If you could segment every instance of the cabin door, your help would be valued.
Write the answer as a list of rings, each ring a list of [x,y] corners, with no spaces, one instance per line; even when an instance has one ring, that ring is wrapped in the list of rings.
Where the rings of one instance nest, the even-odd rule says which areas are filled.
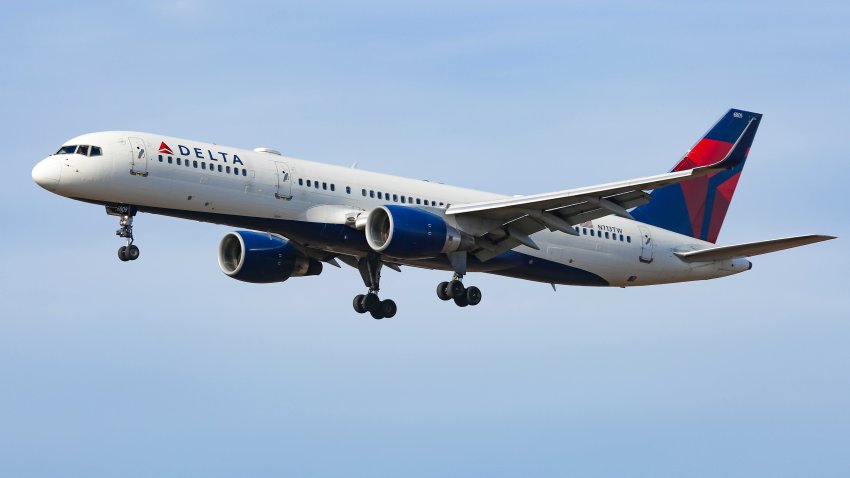
[[[147,156],[145,142],[141,138],[131,137],[129,138],[131,153],[131,173],[136,175],[147,176]]]
[[[653,252],[654,246],[652,240],[651,234],[649,228],[642,226],[638,226],[641,234],[641,253],[639,258],[641,262],[648,263],[652,262],[653,258]]]
[[[281,162],[275,162],[277,175],[277,189],[275,197],[279,199],[292,199],[292,186],[290,170],[288,164]]]

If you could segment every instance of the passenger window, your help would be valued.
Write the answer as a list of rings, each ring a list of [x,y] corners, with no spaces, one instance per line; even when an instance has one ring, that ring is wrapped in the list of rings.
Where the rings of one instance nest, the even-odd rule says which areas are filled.
[[[443,202],[439,202],[439,204],[441,207],[445,205],[444,204]]]
[[[622,242],[624,241],[624,237],[621,233],[619,236],[619,240]]]
[[[330,189],[331,191],[335,191],[335,185],[332,183],[331,182]]]
[[[403,196],[401,196],[401,203],[406,203],[406,199],[405,201],[406,198]]]
[[[101,156],[102,154],[102,150],[101,148],[96,146],[93,146],[91,147],[90,156]],[[161,156],[160,159],[161,161]]]
[[[193,161],[193,168],[197,169],[198,167],[198,163],[197,161]]]
[[[172,164],[173,162],[172,158],[173,157],[169,156],[167,162],[169,163],[167,164]]]
[[[419,205],[421,204],[421,200],[420,198],[416,198],[416,204]]]
[[[176,160],[176,165],[182,165],[181,160],[182,159],[178,157]]]
[[[206,170],[206,164],[205,162],[201,162],[201,168],[202,170]]]
[[[325,182],[322,183],[322,188],[323,190],[327,190],[327,183]]]
[[[247,171],[246,169],[242,169],[242,175],[243,177],[247,176]]]
[[[319,189],[320,187],[320,183],[318,181],[314,181],[314,187],[315,189]]]
[[[379,191],[377,194],[378,199],[382,199],[382,192]]]
[[[217,167],[218,172],[222,172],[222,165],[219,164]]]
[[[299,178],[298,181],[299,186],[302,186],[303,184],[303,178]]]
[[[163,157],[164,156],[160,155],[158,157],[159,162],[163,163],[161,162],[163,162]]]
[[[590,229],[590,235],[593,237],[595,237],[595,234],[593,229]]]
[[[351,194],[351,188],[350,186],[346,186],[346,194]]]
[[[631,239],[630,236],[626,236],[627,243],[631,243]]]
[[[394,202],[398,202],[398,196],[397,194],[393,194],[393,200]]]
[[[187,158],[184,163],[186,167],[190,167],[190,162]]]
[[[233,168],[234,174],[238,176],[239,174],[239,168],[235,167]]]
[[[586,228],[582,228],[582,231],[583,235],[587,235],[587,230]]]
[[[86,145],[81,145],[78,147],[77,154],[79,154],[85,156],[87,156],[89,147]]]
[[[608,239],[609,237],[609,232],[606,231],[605,234],[605,238]]]
[[[362,196],[365,197],[367,196],[367,193],[365,189],[360,190],[362,191]]]
[[[311,180],[308,179],[306,182],[306,186],[309,187],[311,187]]]
[[[230,174],[231,170],[231,167],[230,166],[226,166],[225,169],[227,174]]]
[[[574,227],[574,229],[577,234],[579,233],[579,229],[578,227]]]
[[[370,190],[369,193],[370,194],[370,198],[374,198],[375,197],[375,193],[374,190]]]

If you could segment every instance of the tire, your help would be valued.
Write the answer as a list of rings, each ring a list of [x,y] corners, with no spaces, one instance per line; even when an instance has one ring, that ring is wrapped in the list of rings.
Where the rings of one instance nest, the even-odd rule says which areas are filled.
[[[465,307],[469,305],[466,295],[461,295],[463,296],[456,297],[453,299],[456,305],[460,307]]]
[[[353,303],[353,307],[355,311],[359,314],[363,314],[368,311],[363,305],[363,300],[365,296],[363,294],[359,294],[354,297]]]
[[[381,303],[380,299],[374,293],[370,293],[365,295],[362,301],[363,308],[367,311],[372,312],[379,311]]]
[[[453,280],[448,284],[447,291],[448,295],[452,298],[457,298],[465,295],[465,289],[461,281],[457,280]]]
[[[128,261],[129,259],[127,255],[127,246],[121,246],[118,250],[118,256],[121,261],[124,262]]]
[[[380,308],[378,310],[374,310],[370,311],[371,316],[375,319],[378,320],[380,320],[384,318],[384,317]]]
[[[480,289],[474,286],[467,288],[466,293],[466,297],[468,305],[473,306],[477,305],[481,302],[482,296]]]
[[[447,282],[440,282],[437,287],[437,295],[439,299],[443,301],[447,301],[451,299],[447,292],[447,290],[449,283]]]
[[[381,315],[385,318],[391,318],[396,315],[397,309],[396,303],[392,300],[388,299],[381,302],[381,307],[380,311]]]
[[[129,247],[128,245],[126,252],[127,259],[133,261],[139,258],[140,252],[140,251],[138,247],[134,245],[130,245]]]

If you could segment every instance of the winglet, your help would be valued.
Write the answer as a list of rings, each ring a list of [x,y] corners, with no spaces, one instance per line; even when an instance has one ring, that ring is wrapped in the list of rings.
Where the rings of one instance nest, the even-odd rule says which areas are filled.
[[[742,164],[746,159],[750,148],[753,142],[758,126],[758,122],[761,115],[754,115],[749,121],[747,125],[732,147],[723,159],[716,163],[705,167],[711,169],[732,169]]]

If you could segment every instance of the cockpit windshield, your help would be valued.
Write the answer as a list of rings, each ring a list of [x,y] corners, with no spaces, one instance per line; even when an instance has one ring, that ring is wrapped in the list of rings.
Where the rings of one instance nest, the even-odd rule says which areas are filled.
[[[62,147],[54,154],[58,155],[69,154],[73,154],[75,153],[84,156],[102,156],[102,151],[101,147],[96,146],[84,145],[67,145]]]

